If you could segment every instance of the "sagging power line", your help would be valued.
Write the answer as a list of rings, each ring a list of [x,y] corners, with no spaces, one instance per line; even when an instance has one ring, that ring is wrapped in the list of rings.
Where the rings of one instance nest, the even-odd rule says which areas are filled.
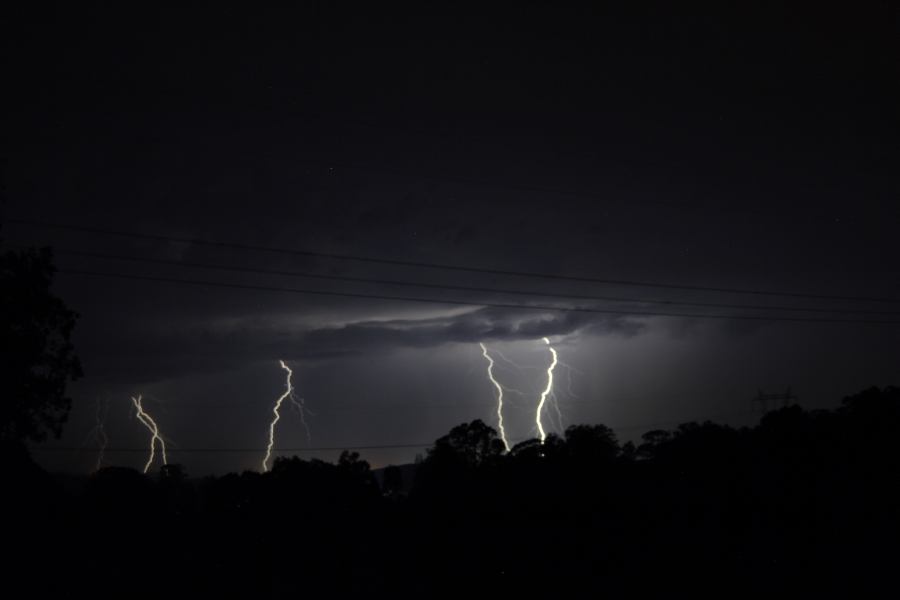
[[[116,261],[231,272],[248,274],[281,276],[341,282],[410,287],[441,290],[566,299],[599,302],[611,302],[711,308],[821,313],[826,314],[846,314],[900,316],[900,312],[863,309],[822,308],[803,306],[781,306],[690,301],[565,293],[503,288],[430,283],[405,280],[353,276],[321,274],[312,272],[229,265],[123,255],[54,248],[54,252],[65,255]],[[22,245],[11,244],[15,247],[26,247]]]
[[[384,300],[462,306],[498,308],[522,310],[534,310],[604,314],[627,316],[668,317],[705,319],[817,323],[837,323],[883,325],[900,325],[900,320],[846,319],[755,315],[713,314],[639,311],[606,309],[588,307],[552,306],[554,305],[483,302],[390,295],[332,291],[232,283],[203,280],[90,271],[74,269],[60,269],[59,273],[75,275],[160,283],[172,283],[185,285],[245,290],[376,300]]]
[[[24,219],[9,218],[6,222],[29,227],[128,237],[132,238],[249,251],[254,251],[287,255],[388,265],[529,278],[599,284],[739,294],[863,302],[900,303],[900,298],[853,296],[830,294],[817,294],[794,292],[692,285],[605,278],[488,268],[442,263],[370,257],[357,255],[265,246],[233,242],[222,242],[198,238],[189,238],[85,226],[67,225]]]

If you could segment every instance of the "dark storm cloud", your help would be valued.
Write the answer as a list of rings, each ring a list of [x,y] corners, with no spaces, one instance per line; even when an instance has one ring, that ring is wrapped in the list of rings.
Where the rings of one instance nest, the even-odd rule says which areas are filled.
[[[122,324],[122,328],[108,332],[108,343],[87,347],[87,369],[95,363],[104,365],[103,374],[114,380],[150,380],[175,377],[190,373],[222,371],[259,360],[322,360],[384,352],[405,348],[430,348],[452,343],[469,343],[523,340],[576,335],[632,337],[645,330],[647,324],[634,318],[574,312],[555,312],[513,311],[488,307],[436,317],[416,318],[370,319],[320,327],[291,324],[289,317],[249,318],[226,324],[215,322],[184,327],[155,324]],[[127,354],[119,353],[118,348],[128,348]]]
[[[632,336],[643,330],[645,324],[629,318],[609,317],[589,313],[567,312],[530,314],[523,311],[514,312],[493,308],[483,308],[459,315],[417,320],[367,321],[314,330],[303,336],[303,342],[317,348],[352,348],[362,351],[374,348],[409,347],[428,347],[451,343],[474,343],[484,341],[511,341],[569,335],[586,330],[593,334],[615,334]]]
[[[752,335],[771,326],[772,322],[761,320],[739,319],[706,319],[690,317],[679,317],[658,319],[657,326],[661,331],[673,339],[679,340],[696,339],[712,334],[735,340]]]

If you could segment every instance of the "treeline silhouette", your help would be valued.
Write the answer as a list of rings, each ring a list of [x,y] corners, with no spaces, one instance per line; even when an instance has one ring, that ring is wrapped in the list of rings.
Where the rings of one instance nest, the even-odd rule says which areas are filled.
[[[152,477],[119,466],[99,470],[80,489],[70,489],[35,465],[22,446],[9,445],[3,452],[7,513],[6,564],[11,581],[19,580],[37,597],[228,598],[433,597],[451,595],[511,597],[626,595],[630,597],[753,596],[794,592],[805,597],[893,597],[900,536],[900,387],[871,388],[845,399],[837,410],[806,410],[792,405],[766,414],[756,427],[738,429],[709,422],[647,432],[639,444],[618,442],[612,430],[602,425],[569,427],[564,436],[523,442],[506,454],[494,430],[480,421],[459,425],[437,441],[415,468],[390,467],[376,474],[356,453],[344,452],[337,463],[277,457],[269,473],[248,472],[191,480],[179,465],[169,465]]]

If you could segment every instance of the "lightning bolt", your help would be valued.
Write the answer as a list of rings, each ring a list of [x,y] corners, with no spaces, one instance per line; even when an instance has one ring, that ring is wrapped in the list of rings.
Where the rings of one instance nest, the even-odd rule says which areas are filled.
[[[548,397],[549,403],[554,410],[556,417],[557,430],[561,433],[564,432],[565,428],[563,417],[559,404],[559,399],[555,391],[552,391]]]
[[[494,357],[498,357],[507,364],[507,368],[523,374],[525,370],[537,368],[530,366],[523,366],[513,361],[506,356],[498,349],[494,347],[491,351]],[[510,387],[509,385],[501,384],[505,393],[510,394],[515,394],[521,396],[527,396],[527,393],[519,389]]]
[[[156,423],[149,414],[145,412],[142,406],[142,395],[136,397],[132,397],[131,399],[137,411],[137,418],[152,434],[150,445],[150,454],[147,462],[142,472],[147,473],[155,458],[156,447],[156,443],[159,442],[161,449],[162,463],[167,466],[166,444],[160,433]]]
[[[488,377],[497,390],[497,408],[498,426],[503,443],[507,452],[511,449],[506,436],[503,421],[503,387],[494,377],[493,373],[494,361],[489,354],[485,345],[480,343],[483,355],[488,362],[488,367],[487,371]]]
[[[583,372],[568,364],[559,360],[559,365],[566,368],[567,374],[567,395],[571,397],[577,399],[581,397],[573,391],[573,386],[572,373],[575,372],[579,374],[583,375]]]
[[[573,372],[583,375],[583,372],[561,360],[557,360],[557,366],[565,369],[566,373],[566,379],[567,383],[565,393],[570,399],[579,399],[579,395],[574,392],[573,387],[573,380],[572,376]],[[550,394],[548,398],[555,412],[558,431],[562,434],[565,430],[565,425],[561,411],[559,397],[554,389]]]
[[[280,419],[280,415],[279,411],[284,400],[290,398],[296,405],[296,401],[293,396],[292,371],[282,360],[279,360],[280,366],[287,372],[286,385],[286,390],[277,400],[273,408],[274,417],[269,427],[269,438],[265,456],[262,462],[262,468],[263,472],[268,472],[268,464],[274,444],[274,436],[275,426]],[[305,426],[306,424],[301,411],[301,418]],[[307,434],[310,432],[307,427]]]
[[[105,423],[107,418],[109,406],[108,400],[101,400],[98,398],[96,402],[95,425],[88,433],[85,439],[85,444],[90,439],[99,446],[99,451],[97,460],[94,471],[98,471],[103,465],[105,451],[108,445],[108,437],[105,431]]]
[[[306,409],[303,397],[297,398],[295,397],[292,389],[288,397],[297,413],[304,428],[307,438],[307,442],[311,442],[311,433],[306,420],[306,415],[308,411],[312,415],[316,414]]]
[[[522,365],[509,358],[495,348],[496,349],[492,350],[493,354],[501,359],[507,364],[509,368],[517,371],[520,373],[524,373],[525,371],[540,368],[534,366],[526,365]],[[505,388],[508,392],[512,389],[505,385]]]
[[[541,421],[541,416],[544,405],[553,387],[553,372],[558,362],[558,358],[556,350],[551,346],[548,338],[544,336],[543,340],[548,347],[552,356],[552,360],[547,370],[547,385],[541,395],[537,409],[535,419],[539,433],[542,445],[547,437]]]

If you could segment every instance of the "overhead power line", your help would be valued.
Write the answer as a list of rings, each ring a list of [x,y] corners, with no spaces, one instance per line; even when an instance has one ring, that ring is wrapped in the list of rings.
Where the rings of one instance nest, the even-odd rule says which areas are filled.
[[[93,227],[57,224],[26,219],[7,219],[7,222],[30,227],[64,230],[87,233],[129,237],[139,239],[198,245],[210,247],[262,252],[305,257],[431,269],[563,281],[667,289],[755,295],[866,302],[900,303],[900,298],[872,297],[806,293],[678,284],[592,277],[476,267],[451,264],[369,257],[349,254],[323,252],[209,240]]]
[[[441,299],[391,295],[343,292],[245,284],[167,277],[160,277],[118,273],[99,272],[73,269],[59,269],[60,273],[76,275],[150,282],[179,284],[197,286],[311,295],[365,299],[386,300],[449,305],[527,310],[537,310],[567,312],[576,312],[630,316],[649,316],[691,318],[736,320],[866,324],[889,325],[900,325],[900,321],[880,320],[795,317],[751,315],[735,315],[638,311],[605,309],[590,307],[565,307],[549,305],[466,301],[450,299]]]
[[[271,452],[306,452],[329,451],[358,450],[400,449],[431,447],[435,442],[430,443],[357,446],[308,447],[292,448],[273,448]],[[183,448],[167,447],[167,453],[264,453],[266,448]],[[100,448],[72,447],[43,447],[37,446],[32,449],[50,452],[97,452]],[[149,450],[145,447],[139,448],[127,448],[106,447],[103,452],[140,453],[145,453]]]
[[[272,452],[280,453],[289,452],[308,452],[356,450],[406,449],[415,448],[428,448],[435,445],[435,441],[419,443],[363,445],[351,446],[292,447],[282,448],[273,448]],[[740,416],[756,414],[753,410],[738,410],[717,413],[686,419],[619,426],[611,426],[610,429],[620,432],[659,428],[693,422],[706,422],[713,418],[717,418],[729,416]],[[259,453],[266,452],[266,448],[253,448],[225,447],[211,448],[169,447],[167,453]],[[51,452],[79,452],[92,453],[100,451],[100,448],[88,447],[58,446],[32,446],[32,450]],[[147,447],[106,447],[102,451],[116,453],[144,453],[148,451]],[[516,443],[531,440],[537,441],[537,438],[522,437],[510,440]]]
[[[847,314],[900,316],[899,311],[880,311],[864,309],[844,309],[723,303],[695,302],[675,300],[577,294],[488,287],[469,286],[416,282],[405,280],[322,274],[300,271],[240,266],[112,254],[53,248],[56,253],[80,257],[190,268],[265,275],[273,275],[342,282],[398,286],[455,291],[566,299],[597,302],[619,302],[691,307],[803,312],[834,314]]]

